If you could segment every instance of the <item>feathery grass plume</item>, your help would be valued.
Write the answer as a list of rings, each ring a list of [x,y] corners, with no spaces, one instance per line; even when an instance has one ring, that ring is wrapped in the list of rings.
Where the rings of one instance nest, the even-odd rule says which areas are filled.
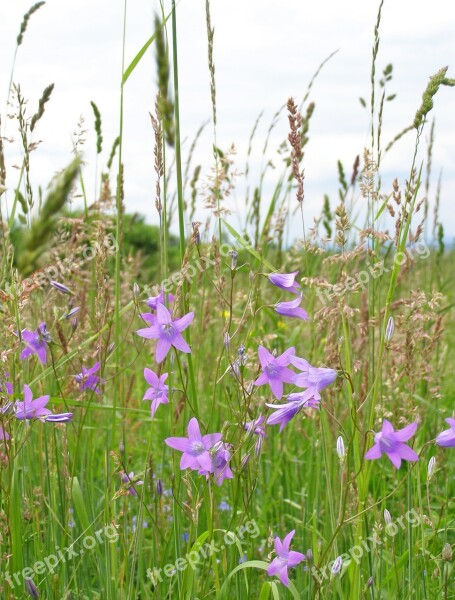
[[[157,175],[155,204],[157,211],[160,215],[162,210],[160,181],[164,173],[163,148],[163,133],[161,125],[162,120],[159,112],[160,100],[159,94],[157,94],[155,105],[155,117],[149,112],[154,133],[155,140],[154,149],[154,155],[155,159],[154,164],[155,171]]]
[[[50,99],[52,92],[54,88],[54,84],[49,84],[51,85],[47,86],[43,92],[42,97],[40,98],[37,112],[32,116],[30,123],[30,131],[33,131],[38,120],[43,116],[45,109],[45,105]]]
[[[206,24],[207,28],[208,48],[208,58],[210,77],[210,86],[212,107],[213,123],[216,127],[217,118],[216,111],[216,97],[215,74],[215,66],[213,60],[214,26],[213,29],[211,24],[210,7],[210,1],[206,0]]]
[[[24,16],[20,27],[20,31],[17,37],[17,46],[21,45],[23,41],[23,37],[28,25],[29,20],[34,13],[42,6],[46,3],[42,1],[34,4],[28,11]]]
[[[75,180],[79,173],[80,163],[80,158],[75,158],[70,164],[57,178],[53,188],[49,193],[45,201],[39,214],[32,223],[29,231],[24,240],[24,249],[17,258],[17,265],[22,275],[27,276],[38,268],[39,258],[43,255],[47,248],[47,242],[56,228],[58,216],[64,206],[73,186]]]
[[[338,206],[336,210],[336,216],[337,216],[335,224],[336,228],[336,232],[335,243],[341,248],[345,247],[347,240],[346,233],[351,229],[350,220],[343,201]]]
[[[97,138],[97,154],[100,154],[102,151],[102,143],[103,139],[102,137],[101,122],[101,118],[100,111],[94,101],[90,101],[91,106],[93,110],[95,121],[94,125]]]
[[[115,138],[111,151],[107,164],[108,171],[109,169],[110,171],[116,152],[116,151],[120,143],[120,138],[119,136]]]
[[[291,130],[288,136],[288,139],[292,147],[291,158],[292,173],[297,183],[297,188],[296,197],[299,204],[303,203],[304,195],[304,189],[303,185],[304,177],[304,170],[300,171],[299,166],[302,157],[301,138],[301,131],[302,119],[301,114],[294,102],[293,98],[289,98],[287,104],[289,124]]]
[[[163,123],[163,127],[166,141],[172,148],[175,143],[175,130],[173,116],[173,104],[170,98],[169,85],[170,70],[168,52],[165,38],[163,25],[158,15],[155,15],[155,23],[156,57],[158,79],[159,99],[159,113],[162,117]]]
[[[417,111],[413,123],[413,127],[418,130],[422,124],[426,116],[433,108],[433,98],[438,91],[441,85],[446,85],[453,86],[453,80],[450,80],[445,77],[448,67],[443,67],[432,76],[422,96],[422,103],[420,107]]]

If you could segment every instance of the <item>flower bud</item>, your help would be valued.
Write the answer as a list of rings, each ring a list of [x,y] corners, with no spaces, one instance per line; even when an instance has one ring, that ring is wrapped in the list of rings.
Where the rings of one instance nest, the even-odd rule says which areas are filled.
[[[392,520],[390,512],[386,509],[384,511],[384,519],[387,525],[390,525],[392,522]]]
[[[25,578],[25,587],[31,598],[35,599],[39,598],[39,592],[35,584],[32,579],[27,578],[26,580]]]
[[[50,281],[50,285],[59,291],[65,294],[71,294],[73,293],[69,288],[62,284],[56,281]]]
[[[431,457],[428,464],[427,473],[427,481],[428,481],[432,478],[436,464],[436,459],[433,455],[433,457]]]
[[[331,571],[332,574],[335,575],[339,573],[342,567],[343,563],[342,557],[340,556],[338,556],[335,560],[332,566]]]
[[[344,443],[342,436],[337,437],[337,446],[336,444],[337,449],[337,453],[341,464],[343,464],[345,460],[346,451]]]
[[[386,329],[385,338],[388,342],[392,337],[394,332],[394,321],[393,317],[389,317],[389,318]]]

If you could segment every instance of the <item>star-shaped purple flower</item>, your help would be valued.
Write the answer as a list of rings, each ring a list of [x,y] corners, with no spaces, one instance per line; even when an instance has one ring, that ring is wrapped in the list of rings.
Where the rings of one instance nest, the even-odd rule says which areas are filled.
[[[69,413],[53,414],[49,409],[45,408],[49,400],[50,396],[48,395],[39,397],[34,400],[32,392],[29,386],[25,384],[24,387],[24,402],[16,401],[15,406],[15,415],[18,420],[41,419],[39,420],[54,422],[67,422],[72,420],[73,414]]]
[[[284,316],[298,318],[307,321],[309,320],[308,314],[300,305],[302,298],[302,293],[295,300],[284,302],[280,302],[276,304],[275,308],[275,312]]]
[[[157,363],[161,363],[164,360],[172,345],[179,350],[186,353],[190,353],[191,349],[180,333],[192,323],[195,314],[191,312],[178,319],[172,319],[171,313],[163,304],[157,303],[157,311],[156,318],[153,322],[150,327],[141,329],[136,332],[139,336],[149,339],[157,339],[156,356]]]
[[[32,331],[25,329],[21,332],[22,340],[26,343],[27,347],[21,352],[20,357],[21,360],[28,358],[34,354],[36,354],[39,360],[42,364],[46,364],[47,359],[46,355],[48,344],[51,339],[47,331],[45,323],[41,323],[36,331]]]
[[[209,434],[202,436],[197,419],[193,417],[189,422],[188,427],[188,438],[180,437],[172,437],[165,439],[165,443],[170,447],[183,453],[181,459],[180,468],[182,470],[189,468],[193,470],[212,472],[212,458],[209,451],[214,445],[222,439],[222,433],[217,433]]]
[[[299,552],[289,550],[292,538],[295,534],[295,530],[292,530],[284,539],[282,543],[279,537],[275,537],[274,544],[277,555],[267,569],[267,573],[269,576],[278,575],[282,583],[287,587],[289,586],[288,568],[291,568],[296,566],[306,559],[305,555]]]
[[[290,273],[273,273],[268,276],[269,281],[274,285],[284,290],[288,291],[292,293],[298,294],[299,283],[295,281],[298,271]]]
[[[290,364],[291,357],[295,354],[295,348],[291,347],[278,357],[275,358],[271,353],[262,346],[259,346],[258,351],[259,360],[264,372],[255,380],[254,385],[259,386],[269,383],[273,393],[278,400],[283,396],[283,383],[293,383],[296,374],[286,367]]]
[[[168,376],[167,372],[159,377],[151,369],[145,368],[144,371],[144,377],[150,386],[147,390],[142,400],[151,400],[151,418],[153,419],[155,412],[160,404],[168,404],[168,386],[164,384],[164,382]]]
[[[105,380],[100,378],[99,376],[95,375],[100,368],[100,362],[96,362],[91,368],[87,369],[84,367],[82,367],[82,372],[74,376],[75,380],[79,383],[79,389],[82,391],[89,389],[93,391],[98,394],[100,394],[100,390],[99,385],[105,383]]]
[[[436,439],[436,444],[442,447],[455,447],[455,419],[451,418],[446,418],[445,421],[450,425],[449,429],[445,430],[438,435]]]
[[[381,432],[377,433],[374,437],[375,444],[365,455],[366,459],[372,460],[379,459],[384,452],[398,470],[400,468],[402,459],[408,461],[415,462],[419,458],[416,452],[411,448],[405,444],[415,433],[418,425],[417,422],[412,423],[400,430],[395,431],[392,424],[386,419],[384,419]]]
[[[16,418],[20,420],[38,418],[53,414],[50,410],[45,407],[51,397],[49,395],[38,397],[34,401],[32,391],[28,385],[24,385],[24,402],[17,401],[15,404]]]
[[[315,388],[319,391],[334,382],[337,376],[337,372],[335,370],[328,368],[321,368],[313,367],[307,360],[294,356],[290,356],[290,363],[302,372],[298,374],[295,374],[293,382],[297,387],[306,388]]]

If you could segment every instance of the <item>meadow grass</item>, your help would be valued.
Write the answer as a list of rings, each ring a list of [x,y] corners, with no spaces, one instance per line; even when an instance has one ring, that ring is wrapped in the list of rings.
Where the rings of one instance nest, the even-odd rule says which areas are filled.
[[[383,148],[381,131],[391,65],[377,78],[381,3],[374,33],[371,76],[371,145],[358,155],[350,173],[338,163],[339,197],[332,207],[327,196],[315,225],[305,222],[305,152],[314,105],[310,100],[313,78],[303,99],[288,99],[272,120],[262,155],[268,165],[270,133],[280,117],[290,121],[282,168],[269,202],[263,190],[265,168],[256,184],[247,184],[243,228],[235,227],[225,205],[235,181],[231,154],[216,145],[217,111],[213,48],[216,41],[207,0],[208,61],[214,146],[214,170],[204,197],[198,186],[201,168],[183,161],[179,115],[177,10],[174,2],[156,18],[154,33],[130,64],[122,63],[119,136],[111,149],[103,151],[102,114],[93,102],[98,157],[108,156],[92,196],[87,192],[79,139],[74,142],[75,159],[57,175],[44,199],[29,177],[34,150],[33,132],[51,100],[52,88],[45,88],[36,113],[29,117],[12,69],[9,101],[14,104],[23,160],[19,173],[7,172],[2,143],[0,147],[1,240],[0,323],[0,498],[1,598],[173,599],[218,598],[396,598],[454,598],[453,578],[455,450],[440,443],[446,419],[453,417],[454,306],[452,249],[446,249],[438,211],[429,211],[433,128],[428,122],[438,88],[455,84],[444,68],[431,76],[411,125],[395,137],[415,135],[415,153],[409,157],[407,178],[383,189],[380,162],[390,147]],[[159,91],[150,118],[155,137],[156,209],[161,230],[154,280],[146,281],[141,255],[125,253],[125,228],[132,224],[124,208],[123,155],[123,100],[129,77],[150,46],[156,48]],[[286,381],[283,396],[257,381],[264,369],[259,360],[260,345],[277,357],[291,348],[314,367],[312,384]],[[416,422],[417,430],[407,443],[419,457],[395,468],[384,449],[380,460],[365,458],[386,418],[397,430]],[[219,433],[223,441],[204,445],[208,467],[189,461],[183,470],[173,437],[186,437],[190,420],[197,419],[202,435]],[[308,387],[314,405],[301,406],[282,428],[273,423],[274,405],[284,406],[286,395]],[[296,309],[283,304],[299,297],[269,275],[295,272],[308,320],[285,314]],[[305,554],[289,572],[289,584],[282,573],[268,574],[271,565],[287,566],[278,543],[294,529],[291,550]],[[160,344],[171,335],[165,305],[176,319],[190,313],[176,343],[161,361]],[[60,421],[34,404],[20,417],[27,384],[35,397],[50,396],[46,406]],[[148,387],[143,369],[150,369],[168,390],[142,401]],[[301,238],[291,245],[284,238],[289,219],[302,221]],[[15,58],[30,20],[43,3],[38,3],[23,17]],[[208,223],[192,222],[196,203],[206,203]],[[78,213],[67,211],[68,200],[80,192],[84,201]],[[171,245],[173,221],[178,223],[179,268]],[[423,131],[432,129],[425,160],[421,162]],[[248,161],[255,141],[257,121],[250,137]],[[155,329],[151,340],[135,333]],[[296,375],[306,368],[286,362]]]

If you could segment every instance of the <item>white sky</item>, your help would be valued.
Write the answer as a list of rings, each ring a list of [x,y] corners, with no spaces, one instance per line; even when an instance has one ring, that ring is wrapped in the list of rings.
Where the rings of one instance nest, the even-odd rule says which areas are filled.
[[[225,151],[234,141],[237,149],[236,165],[239,172],[244,171],[249,136],[257,116],[264,109],[252,155],[253,174],[259,172],[266,131],[275,112],[292,95],[299,103],[316,68],[332,51],[339,49],[315,82],[310,99],[316,103],[305,159],[305,210],[308,225],[321,210],[323,193],[330,194],[333,209],[337,198],[337,160],[341,158],[349,179],[354,158],[368,142],[369,120],[367,111],[360,106],[359,96],[369,99],[371,54],[378,2],[370,0],[320,0],[316,2],[257,0],[211,0],[217,92],[217,145]],[[55,171],[70,162],[71,136],[81,114],[88,132],[84,157],[88,165],[84,176],[89,195],[95,192],[95,139],[90,101],[95,101],[101,111],[104,143],[101,161],[104,165],[118,131],[123,5],[122,0],[50,0],[32,17],[18,53],[14,77],[29,102],[29,113],[34,114],[43,89],[52,82],[56,87],[33,137],[44,141],[32,157],[32,183],[46,185]],[[454,19],[450,0],[385,0],[380,31],[381,40],[377,68],[378,77],[388,62],[394,65],[394,77],[387,90],[398,95],[386,108],[383,136],[384,145],[412,121],[429,77],[441,67],[449,65],[448,77],[455,77]],[[124,140],[125,186],[127,210],[143,212],[151,222],[158,222],[154,205],[153,134],[148,113],[152,110],[156,91],[156,72],[152,47],[125,85]],[[188,147],[201,123],[211,117],[205,14],[205,0],[180,0],[177,10],[178,28],[181,127]],[[436,137],[433,160],[433,198],[438,174],[442,170],[441,216],[447,235],[455,236],[455,156],[453,143],[455,131],[455,88],[443,87],[435,98]],[[33,0],[0,1],[0,103],[2,119],[5,123],[7,89],[17,34],[24,13],[31,7]],[[159,5],[156,0],[129,0],[127,16],[126,65],[153,33],[153,16]],[[383,159],[384,181],[408,176],[414,140],[412,132]],[[192,166],[202,162],[205,176],[209,173],[213,140],[211,123],[200,140]],[[18,160],[19,142],[7,148],[8,185],[13,188],[18,178],[10,165]],[[272,139],[270,158],[277,158],[272,152],[287,134],[287,120],[284,116]],[[244,195],[243,179],[239,177],[239,187],[233,195],[233,206],[242,206]],[[266,179],[265,195],[270,194],[280,169]],[[6,136],[15,134],[12,122],[6,123]],[[202,222],[208,216],[201,208],[197,214]],[[234,226],[241,221],[241,214],[232,217]],[[426,151],[422,144],[422,159]]]

